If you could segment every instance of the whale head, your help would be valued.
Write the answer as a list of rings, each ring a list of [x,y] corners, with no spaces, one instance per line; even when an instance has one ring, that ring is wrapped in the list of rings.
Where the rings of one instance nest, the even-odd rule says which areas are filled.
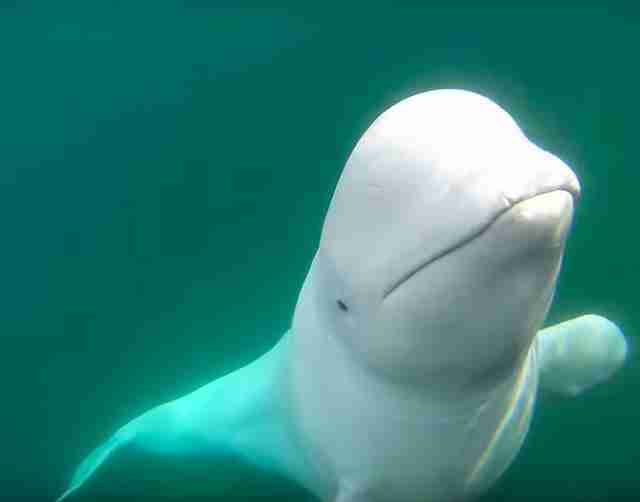
[[[561,160],[530,142],[508,113],[487,98],[464,90],[437,90],[414,95],[389,108],[374,121],[355,146],[343,169],[324,222],[320,242],[312,267],[312,302],[318,321],[329,334],[341,341],[367,369],[395,380],[446,387],[491,386],[517,368],[548,311],[580,187],[574,172]]]

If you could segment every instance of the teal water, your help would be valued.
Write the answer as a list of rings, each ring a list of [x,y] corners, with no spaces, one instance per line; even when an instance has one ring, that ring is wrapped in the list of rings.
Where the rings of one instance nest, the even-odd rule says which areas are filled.
[[[333,187],[352,146],[374,117],[391,104],[416,92],[443,87],[463,87],[486,95],[510,111],[531,139],[569,163],[580,177],[583,189],[550,323],[591,311],[614,319],[630,338],[632,353],[626,368],[610,382],[574,400],[541,400],[525,445],[514,465],[484,500],[617,500],[640,494],[637,470],[640,371],[634,353],[640,321],[638,310],[638,165],[639,11],[616,9],[455,9],[318,11],[213,9],[158,2],[138,6],[16,3],[0,5],[0,214],[4,232],[1,243],[0,374],[4,386],[0,497],[50,499],[62,491],[77,463],[113,430],[150,407],[179,396],[255,358],[269,348],[287,328],[298,291],[310,262]],[[155,500],[212,495],[212,500],[242,500],[259,494],[266,500],[312,500],[301,489],[231,462],[194,470],[156,460],[136,458],[111,468],[78,500],[89,500],[106,490]]]

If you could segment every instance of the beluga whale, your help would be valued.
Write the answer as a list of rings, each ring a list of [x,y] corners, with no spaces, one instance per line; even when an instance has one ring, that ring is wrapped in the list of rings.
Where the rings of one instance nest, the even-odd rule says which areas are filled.
[[[60,501],[72,495],[107,462],[134,447],[145,454],[175,458],[194,453],[204,459],[234,454],[257,468],[291,479],[324,502],[443,502],[471,500],[486,491],[511,464],[527,435],[539,390],[573,396],[610,378],[623,364],[628,350],[624,335],[612,321],[591,313],[542,329],[554,294],[580,188],[577,177],[564,161],[532,143],[506,111],[486,97],[466,90],[446,89],[418,93],[388,108],[366,130],[348,157],[327,211],[317,246],[297,301],[290,327],[275,346],[257,360],[176,400],[159,405],[121,427],[79,465]]]

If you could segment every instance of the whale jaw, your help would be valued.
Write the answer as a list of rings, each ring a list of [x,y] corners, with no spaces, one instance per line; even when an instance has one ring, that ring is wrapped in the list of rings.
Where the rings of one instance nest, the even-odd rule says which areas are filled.
[[[418,272],[487,232],[498,219],[505,216],[512,220],[515,231],[520,231],[521,235],[513,237],[523,243],[535,247],[536,242],[541,246],[561,246],[564,242],[571,223],[573,211],[573,201],[579,197],[579,191],[569,190],[561,188],[535,195],[515,203],[507,202],[507,207],[501,211],[491,222],[479,231],[463,238],[457,243],[434,256],[410,270],[386,288],[382,297],[383,301]]]

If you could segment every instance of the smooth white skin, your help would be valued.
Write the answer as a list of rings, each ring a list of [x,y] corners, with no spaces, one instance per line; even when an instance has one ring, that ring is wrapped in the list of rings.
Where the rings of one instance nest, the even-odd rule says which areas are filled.
[[[564,395],[575,396],[587,389],[610,378],[623,364],[627,356],[628,348],[626,340],[620,329],[612,322],[605,318],[595,315],[585,315],[542,330],[536,337],[537,350],[540,355],[539,362],[540,377],[544,388]]]
[[[508,114],[484,97],[466,91],[448,90],[418,94],[390,108],[374,122],[357,144],[344,169],[326,216],[319,247],[297,303],[292,326],[290,367],[294,421],[319,482],[315,492],[325,500],[430,501],[460,500],[484,490],[510,463],[526,434],[536,391],[535,350],[529,349],[550,305],[579,186],[575,175],[563,162],[529,142]]]

